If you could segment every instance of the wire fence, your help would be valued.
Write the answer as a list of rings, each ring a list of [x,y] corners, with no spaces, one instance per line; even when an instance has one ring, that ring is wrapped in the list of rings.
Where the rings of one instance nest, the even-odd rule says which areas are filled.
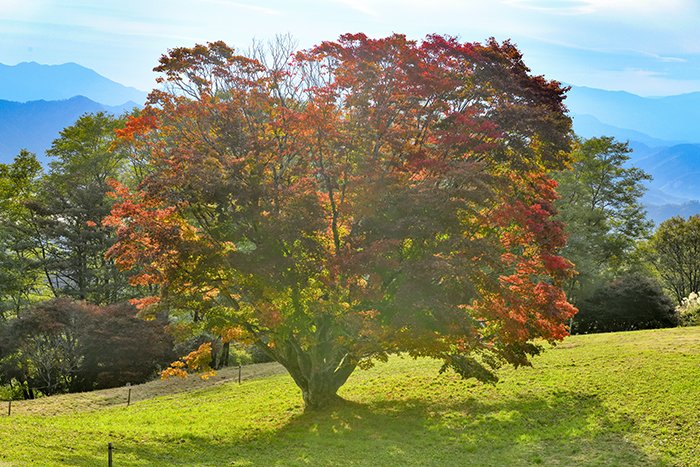
[[[113,467],[114,460],[117,449],[113,442],[107,442],[107,461],[109,467]],[[130,382],[123,388],[126,389],[124,396],[124,403],[125,407],[129,407],[131,405],[132,397],[132,392],[135,388],[130,385]],[[0,416],[9,417],[13,415],[13,401],[16,407],[19,401],[7,400],[7,410],[0,410]],[[237,367],[237,378],[233,377],[235,382],[237,380],[238,385],[242,383],[242,367],[239,363]],[[32,390],[40,390],[43,388],[33,387]],[[49,398],[53,396],[45,396]]]
[[[130,407],[132,400],[132,390],[134,390],[130,383],[127,383],[125,387],[126,390],[124,394],[124,403],[126,407]],[[7,410],[0,410],[0,416],[5,416],[7,417],[12,416],[13,406],[13,400],[7,400]],[[237,380],[238,384],[242,384],[242,366],[239,364],[237,367]],[[34,391],[39,391],[46,388],[36,387],[32,387],[31,390]],[[15,406],[17,406],[17,403],[20,403],[24,400],[14,400]],[[31,400],[38,400],[36,399],[25,399],[24,401]],[[109,404],[112,406],[120,404]],[[54,397],[52,396],[45,396],[48,397]]]

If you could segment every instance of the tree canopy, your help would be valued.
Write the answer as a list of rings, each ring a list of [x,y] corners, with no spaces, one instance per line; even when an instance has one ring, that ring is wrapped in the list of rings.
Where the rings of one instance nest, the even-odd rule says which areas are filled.
[[[159,288],[159,295],[137,301],[139,307],[177,317],[184,328],[188,315],[226,340],[252,341],[285,367],[301,389],[307,408],[327,406],[354,369],[396,352],[437,358],[463,376],[495,381],[493,370],[505,362],[521,366],[540,350],[533,338],[555,341],[567,335],[565,323],[575,312],[560,287],[572,271],[571,264],[558,254],[565,243],[562,224],[553,218],[556,183],[547,174],[567,167],[571,127],[563,103],[565,90],[559,84],[531,74],[511,42],[464,43],[437,34],[417,43],[399,35],[373,40],[362,34],[349,34],[294,55],[280,43],[265,55],[242,56],[222,42],[170,50],[157,67],[162,88],[151,92],[147,107],[120,131],[121,139],[144,164],[143,179],[135,190],[114,182],[115,205],[105,223],[117,229],[118,241],[108,253],[121,268],[133,271],[131,283]],[[196,353],[170,370],[174,375],[201,365]]]
[[[111,190],[106,180],[118,178],[123,179],[123,174],[126,170],[126,159],[120,150],[114,146],[115,130],[123,125],[123,120],[101,113],[81,116],[74,124],[64,129],[46,153],[52,158],[49,172],[42,180],[40,193],[35,202],[27,204],[34,214],[38,234],[34,242],[41,244],[43,261],[52,293],[57,296],[66,296],[99,304],[107,304],[126,299],[128,291],[124,290],[128,285],[111,262],[105,259],[105,253],[114,241],[113,233],[101,227],[101,221],[109,213],[113,200],[105,194]]]
[[[19,310],[38,298],[66,296],[99,304],[110,304],[133,297],[135,290],[128,290],[128,282],[114,266],[112,261],[105,258],[105,253],[115,240],[114,232],[101,226],[101,221],[110,211],[113,200],[106,195],[111,189],[107,183],[107,179],[127,180],[130,167],[120,149],[114,146],[115,130],[123,125],[123,120],[101,113],[83,115],[72,125],[63,130],[47,152],[51,160],[49,170],[45,173],[34,155],[25,151],[20,152],[12,164],[0,164],[0,279],[4,279],[0,284],[0,315],[3,309],[13,309],[17,316]]]

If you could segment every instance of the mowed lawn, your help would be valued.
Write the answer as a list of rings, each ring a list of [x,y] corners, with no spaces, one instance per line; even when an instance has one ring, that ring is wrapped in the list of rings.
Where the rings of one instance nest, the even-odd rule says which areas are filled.
[[[534,367],[500,371],[501,382],[493,386],[461,380],[451,373],[438,375],[439,362],[397,357],[368,371],[357,371],[340,393],[349,403],[325,413],[304,414],[299,393],[289,377],[269,365],[254,378],[237,385],[229,370],[227,382],[205,386],[178,392],[176,383],[158,386],[162,395],[150,385],[133,387],[134,404],[124,407],[124,389],[91,395],[76,395],[15,403],[16,412],[8,418],[0,404],[0,465],[107,465],[107,442],[114,443],[114,466],[139,465],[440,465],[514,466],[519,465],[608,465],[631,466],[658,465],[700,465],[700,327],[570,337],[534,360]]]

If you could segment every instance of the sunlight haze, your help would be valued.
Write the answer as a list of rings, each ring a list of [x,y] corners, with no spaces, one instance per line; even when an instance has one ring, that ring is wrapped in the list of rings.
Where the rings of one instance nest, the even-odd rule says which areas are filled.
[[[481,40],[494,35],[498,40],[512,39],[520,48],[533,72],[571,84],[614,90],[623,90],[645,96],[680,94],[700,90],[700,31],[697,26],[700,15],[699,3],[690,0],[650,1],[615,0],[514,0],[476,1],[439,0],[429,2],[413,0],[253,1],[206,0],[194,2],[181,0],[144,2],[130,0],[97,2],[85,1],[0,0],[0,63],[12,65],[27,61],[49,64],[74,62],[93,69],[111,79],[144,90],[154,86],[153,68],[161,55],[171,48],[221,39],[238,48],[246,48],[253,39],[266,39],[278,34],[292,33],[302,47],[307,47],[347,32],[362,32],[377,37],[397,32],[418,40],[430,33],[451,34],[468,41]]]

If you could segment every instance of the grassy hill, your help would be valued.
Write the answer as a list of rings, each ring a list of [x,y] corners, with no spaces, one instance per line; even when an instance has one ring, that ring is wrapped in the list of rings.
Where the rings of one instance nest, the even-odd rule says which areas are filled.
[[[274,364],[245,367],[243,384],[236,384],[237,371],[229,369],[209,381],[157,382],[132,387],[132,406],[125,407],[126,388],[14,403],[12,417],[7,417],[0,406],[0,465],[98,465],[107,462],[107,442],[113,441],[115,465],[491,465],[495,466],[514,465],[698,465],[700,454],[700,327],[665,330],[574,336],[534,360],[534,368],[502,371],[495,387],[458,379],[454,374],[437,375],[438,362],[397,357],[370,370],[356,372],[340,394],[350,402],[327,413],[307,414],[302,411],[300,394],[289,377]]]

